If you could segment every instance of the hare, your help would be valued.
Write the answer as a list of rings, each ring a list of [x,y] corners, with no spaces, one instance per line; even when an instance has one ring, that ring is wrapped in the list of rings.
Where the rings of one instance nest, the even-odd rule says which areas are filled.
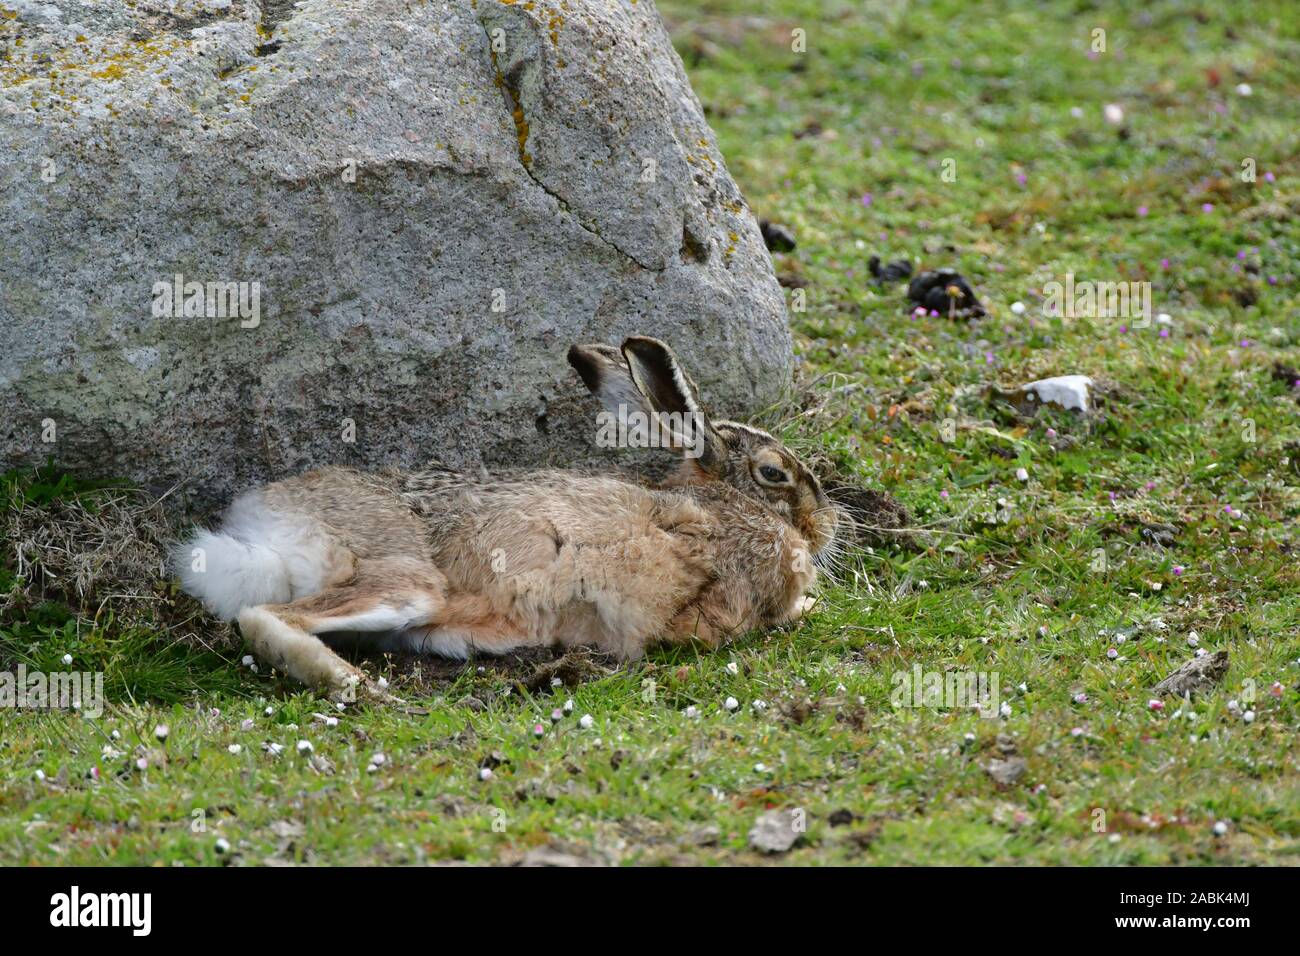
[[[329,466],[246,492],[231,504],[218,531],[199,530],[175,552],[174,565],[185,589],[223,619],[236,620],[256,656],[336,700],[353,700],[358,691],[387,696],[327,643],[349,638],[375,650],[409,650],[459,658],[542,645],[589,645],[631,661],[656,642],[699,640],[714,648],[731,634],[796,620],[810,607],[816,559],[834,540],[839,514],[810,470],[769,433],[733,421],[710,421],[699,407],[696,390],[667,345],[648,337],[632,337],[619,349],[599,344],[572,346],[567,359],[609,414],[657,425],[681,460],[670,478],[653,487],[620,477],[575,471],[542,470],[476,478],[439,467],[413,472],[366,473]]]

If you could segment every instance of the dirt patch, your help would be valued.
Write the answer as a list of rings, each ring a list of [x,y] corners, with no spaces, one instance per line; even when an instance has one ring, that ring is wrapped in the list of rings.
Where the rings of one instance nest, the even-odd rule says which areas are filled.
[[[505,685],[522,693],[547,694],[555,687],[571,688],[611,675],[617,668],[617,661],[589,648],[529,648],[501,656],[484,656],[461,661],[416,654],[387,655],[385,671],[395,683],[398,693],[404,696],[430,696],[468,678],[466,698],[471,709],[480,709]],[[367,657],[362,653],[357,659],[364,662]]]
[[[886,492],[873,490],[832,479],[822,483],[827,496],[839,506],[846,517],[851,541],[859,547],[881,547],[891,545],[907,547],[915,546],[915,537],[910,530],[912,519],[907,508]]]

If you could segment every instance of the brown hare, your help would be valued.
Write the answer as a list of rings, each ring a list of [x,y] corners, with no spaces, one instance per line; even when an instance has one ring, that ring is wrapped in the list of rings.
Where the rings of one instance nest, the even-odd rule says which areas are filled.
[[[671,479],[652,487],[625,478],[575,471],[543,470],[479,478],[444,469],[370,474],[331,466],[249,491],[233,501],[218,531],[199,530],[177,550],[175,564],[184,588],[222,618],[236,620],[256,656],[338,701],[378,689],[325,642],[347,638],[379,650],[412,650],[459,658],[540,645],[591,645],[625,659],[639,658],[649,644],[697,639],[714,647],[730,634],[798,619],[810,605],[816,559],[833,541],[839,515],[810,470],[770,434],[740,423],[708,420],[697,403],[697,391],[666,344],[635,336],[618,349],[602,345],[573,345],[567,358],[609,413],[655,420],[681,459]]]

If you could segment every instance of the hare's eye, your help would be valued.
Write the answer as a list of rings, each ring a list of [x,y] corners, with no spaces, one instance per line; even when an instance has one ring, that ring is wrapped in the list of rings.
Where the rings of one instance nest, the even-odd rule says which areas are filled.
[[[775,484],[784,482],[788,480],[787,476],[783,470],[774,466],[768,465],[762,465],[759,470],[760,475],[767,481]]]

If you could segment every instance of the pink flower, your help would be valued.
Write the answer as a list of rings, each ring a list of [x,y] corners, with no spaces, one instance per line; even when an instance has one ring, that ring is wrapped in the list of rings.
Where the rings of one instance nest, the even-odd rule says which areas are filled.
[[[1165,705],[1163,701],[1156,699],[1150,699],[1148,702],[1148,708],[1153,711],[1159,712],[1165,710]]]
[[[1276,180],[1274,175],[1270,170],[1264,174],[1264,178],[1266,182],[1272,183]]]
[[[1169,338],[1169,329],[1162,328],[1159,332],[1159,337],[1164,338]]]
[[[945,489],[940,491],[940,497],[943,499],[947,499],[949,496],[949,492]]]
[[[869,192],[862,194],[861,199],[862,204],[864,207],[868,207],[872,205],[874,200],[873,194]]]
[[[1052,438],[1056,437],[1057,433],[1055,429],[1051,427],[1047,428],[1045,433],[1048,438]]]
[[[1140,217],[1146,217],[1149,211],[1147,206],[1143,205],[1137,208],[1137,215]]]
[[[1168,270],[1170,267],[1170,260],[1167,258],[1163,258],[1160,262],[1162,269]]]
[[[1213,212],[1214,208],[1213,204],[1207,202],[1202,205],[1201,209],[1203,213],[1209,213]]]
[[[1175,576],[1179,576],[1183,573],[1184,569],[1182,565],[1175,565],[1172,570]]]

